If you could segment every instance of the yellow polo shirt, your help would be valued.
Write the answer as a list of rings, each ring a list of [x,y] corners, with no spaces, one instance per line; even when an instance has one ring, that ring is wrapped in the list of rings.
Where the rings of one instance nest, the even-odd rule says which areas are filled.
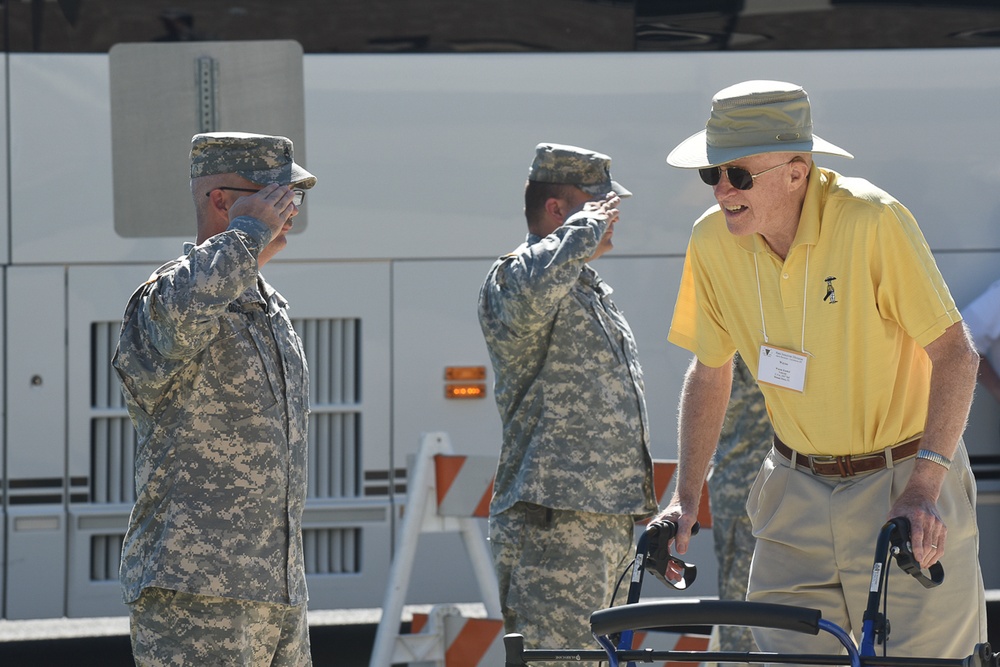
[[[882,449],[922,433],[926,419],[931,365],[924,348],[961,317],[922,234],[909,211],[889,195],[866,181],[813,166],[797,233],[785,261],[773,253],[758,233],[739,238],[729,233],[722,213],[716,205],[694,224],[668,340],[694,353],[703,364],[718,368],[738,350],[755,377],[765,330],[770,346],[808,354],[803,391],[761,384],[774,429],[784,442],[803,454],[856,455]]]

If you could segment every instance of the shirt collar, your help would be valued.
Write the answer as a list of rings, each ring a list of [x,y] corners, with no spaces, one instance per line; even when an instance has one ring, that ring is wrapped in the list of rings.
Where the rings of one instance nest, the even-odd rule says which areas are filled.
[[[819,239],[820,231],[820,225],[823,203],[829,179],[829,174],[820,168],[814,163],[811,168],[807,190],[797,231],[791,249],[798,245],[816,245]]]

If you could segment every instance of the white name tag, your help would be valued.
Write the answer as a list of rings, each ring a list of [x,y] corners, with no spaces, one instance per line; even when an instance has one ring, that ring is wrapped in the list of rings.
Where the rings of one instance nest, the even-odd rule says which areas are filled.
[[[804,390],[804,384],[807,362],[807,355],[767,345],[761,345],[758,366],[758,381],[768,384],[801,392]]]

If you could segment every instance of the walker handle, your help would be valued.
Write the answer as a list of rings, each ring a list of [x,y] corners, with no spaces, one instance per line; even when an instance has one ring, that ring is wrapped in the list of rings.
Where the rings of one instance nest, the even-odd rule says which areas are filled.
[[[910,534],[910,523],[906,517],[895,517],[888,522],[896,527],[895,531],[890,532],[889,537],[892,553],[899,567],[919,581],[926,588],[932,588],[941,584],[944,579],[944,572],[943,567],[939,561],[928,568],[929,578],[923,572],[913,555]]]
[[[678,600],[663,602],[643,602],[595,611],[590,616],[591,629],[595,636],[604,636],[630,629],[656,629],[683,626],[714,625],[729,625],[772,628],[816,635],[820,632],[821,611],[788,605],[736,601],[700,600]]]
[[[646,555],[644,567],[659,580],[665,584],[677,590],[683,590],[687,588],[695,581],[697,574],[697,566],[682,561],[670,554],[670,545],[677,532],[677,525],[668,519],[649,524],[640,539],[640,546],[645,541],[645,551]],[[697,522],[692,526],[691,535],[695,535],[700,531],[700,526]]]

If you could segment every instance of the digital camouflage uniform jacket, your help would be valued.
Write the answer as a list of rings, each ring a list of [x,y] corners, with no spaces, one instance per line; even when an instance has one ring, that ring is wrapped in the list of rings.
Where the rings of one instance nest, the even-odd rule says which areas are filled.
[[[495,396],[503,426],[503,438],[490,513],[495,515],[522,501],[559,509],[597,513],[647,516],[656,511],[643,380],[632,330],[610,298],[612,290],[586,262],[592,256],[608,224],[581,211],[544,239],[530,233],[522,246],[495,262],[482,287],[479,300],[479,317],[495,373]]]
[[[144,588],[152,586],[195,594],[301,605],[307,598],[302,550],[301,520],[306,492],[307,458],[308,376],[303,349],[286,313],[287,303],[258,273],[257,256],[272,236],[268,227],[252,217],[238,217],[226,231],[198,245],[185,244],[185,255],[159,268],[128,302],[113,363],[121,381],[130,417],[138,433],[135,474],[137,496],[124,542],[120,575],[125,602],[135,601]]]

